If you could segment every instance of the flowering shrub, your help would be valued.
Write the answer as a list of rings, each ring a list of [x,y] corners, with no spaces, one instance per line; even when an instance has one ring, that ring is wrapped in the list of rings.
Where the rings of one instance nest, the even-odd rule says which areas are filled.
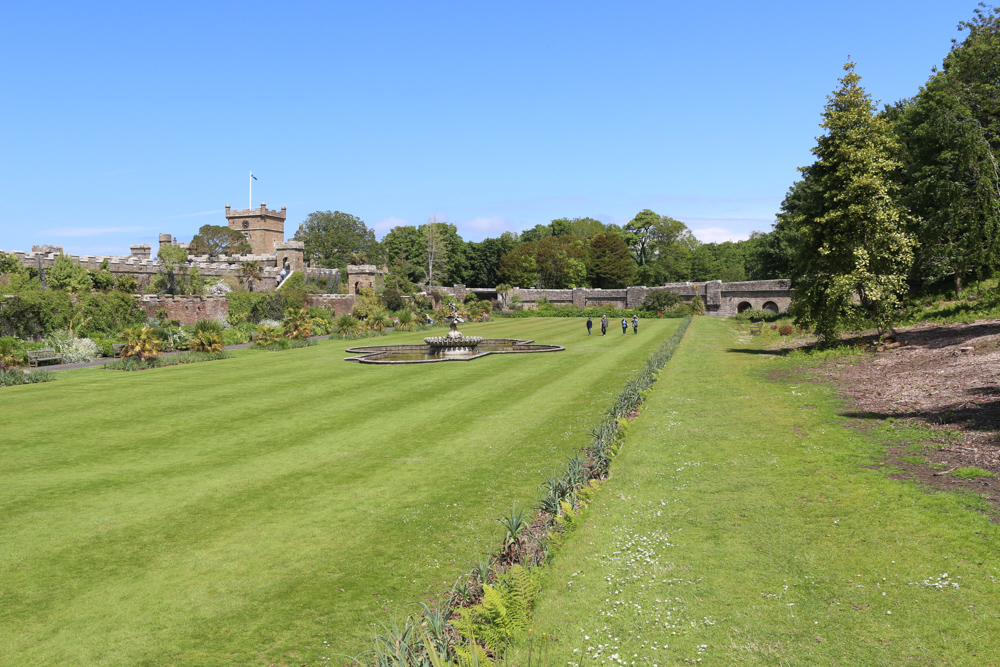
[[[73,338],[64,345],[61,350],[64,363],[83,363],[92,361],[97,357],[101,355],[97,344],[88,338]]]
[[[231,292],[232,292],[232,289],[226,282],[220,281],[208,287],[208,294],[211,296],[225,296]]]

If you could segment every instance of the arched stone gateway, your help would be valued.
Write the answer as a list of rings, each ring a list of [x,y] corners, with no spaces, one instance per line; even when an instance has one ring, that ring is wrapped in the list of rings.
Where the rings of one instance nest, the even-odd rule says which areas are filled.
[[[526,308],[534,308],[543,298],[554,304],[572,304],[578,307],[638,308],[652,291],[666,291],[677,295],[683,303],[690,304],[696,296],[700,298],[704,306],[706,315],[726,317],[734,316],[748,308],[767,309],[777,313],[786,312],[791,302],[792,293],[791,281],[786,279],[730,282],[714,281],[695,283],[674,283],[651,287],[635,286],[622,289],[597,289],[583,288],[561,289],[526,289],[516,288],[512,290]],[[460,301],[470,292],[496,292],[488,288],[470,288],[463,285],[435,288],[442,294],[448,294]]]

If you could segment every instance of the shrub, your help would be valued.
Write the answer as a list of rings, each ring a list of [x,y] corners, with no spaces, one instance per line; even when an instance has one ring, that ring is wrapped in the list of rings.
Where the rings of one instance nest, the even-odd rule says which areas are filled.
[[[285,338],[300,340],[308,339],[312,334],[312,322],[305,308],[291,308],[286,312],[286,316],[281,324]]]
[[[258,324],[264,319],[279,320],[283,317],[286,307],[286,294],[282,292],[233,292],[228,295],[229,309],[227,319],[230,324],[235,325],[244,322]]]
[[[0,369],[0,387],[21,385],[52,381],[56,379],[55,374],[49,371],[37,370],[26,372],[19,370],[4,370]]]
[[[792,324],[788,323],[783,323],[778,327],[778,331],[779,335],[784,336],[790,335],[795,332],[795,328]]]
[[[387,309],[391,311],[397,311],[406,307],[406,303],[399,291],[393,288],[387,288],[381,293],[381,298]]]
[[[700,296],[696,295],[692,300],[691,304],[691,310],[692,314],[697,315],[705,315],[705,309],[703,301]]]
[[[362,328],[361,322],[351,314],[345,313],[337,317],[334,323],[334,329],[344,338],[358,334]]]
[[[68,294],[60,290],[34,290],[4,298],[0,310],[0,336],[11,336],[23,339],[37,339],[68,326],[73,315],[74,310]]]
[[[223,342],[221,332],[208,329],[204,329],[200,331],[196,330],[188,345],[192,351],[205,353],[218,354],[223,351]]]
[[[101,333],[114,334],[126,328],[141,326],[146,321],[146,312],[132,294],[119,291],[111,291],[106,293],[93,293],[81,296],[79,300],[79,315],[82,319],[77,332],[82,335],[89,335],[93,333]]]
[[[20,367],[26,364],[26,356],[23,350],[18,349],[14,339],[7,337],[0,339],[0,371]]]
[[[142,361],[146,361],[158,357],[162,346],[161,341],[153,335],[153,330],[148,327],[127,329],[121,333],[125,341],[125,346],[122,351],[122,358],[133,358]]]
[[[233,354],[226,352],[215,354],[195,352],[188,352],[167,357],[153,357],[145,359],[134,357],[123,358],[104,365],[103,368],[110,370],[137,371],[168,366],[231,358]]]
[[[391,319],[387,312],[383,310],[378,310],[371,314],[366,320],[366,324],[369,329],[377,331],[381,331],[393,324]]]
[[[677,306],[680,302],[680,298],[675,294],[666,290],[653,290],[648,293],[644,299],[641,308],[646,311],[651,312],[665,312],[670,310]]]
[[[59,350],[63,357],[63,363],[86,363],[92,361],[100,355],[100,350],[95,342],[87,338],[73,338],[60,345]]]
[[[394,326],[395,329],[405,331],[413,331],[417,324],[416,319],[412,311],[408,309],[404,309],[397,312],[395,316],[397,321]]]
[[[262,325],[257,327],[256,333],[255,346],[264,347],[286,339],[282,338],[277,326]]]
[[[211,333],[216,334],[221,337],[226,328],[219,320],[206,318],[206,319],[197,320],[193,326],[193,332],[196,336],[201,333]]]

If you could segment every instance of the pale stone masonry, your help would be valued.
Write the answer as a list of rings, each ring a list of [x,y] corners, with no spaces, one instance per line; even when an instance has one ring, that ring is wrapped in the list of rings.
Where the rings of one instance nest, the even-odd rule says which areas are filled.
[[[690,303],[695,296],[701,296],[707,315],[731,317],[749,308],[786,312],[790,304],[792,294],[791,281],[786,279],[732,282],[713,281],[694,283],[672,283],[654,287],[637,286],[618,289],[598,289],[584,288],[562,289],[527,289],[515,288],[514,293],[527,308],[533,308],[544,298],[556,305],[572,304],[578,307],[638,308],[651,291],[664,290],[677,294],[683,303]],[[436,288],[443,294],[449,294],[462,301],[468,293],[473,292],[483,299],[497,299],[496,288],[469,288],[463,285],[447,288]]]

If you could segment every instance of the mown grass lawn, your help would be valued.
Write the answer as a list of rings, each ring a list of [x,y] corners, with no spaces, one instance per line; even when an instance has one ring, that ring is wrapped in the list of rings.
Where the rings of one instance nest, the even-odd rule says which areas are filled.
[[[462,325],[465,334],[527,338],[568,347],[561,353],[492,356],[471,362],[385,367],[344,363],[346,342],[328,339],[315,347],[281,352],[239,351],[234,359],[130,373],[95,368],[61,373],[55,383],[0,389],[0,665],[127,665],[344,664],[344,655],[360,652],[371,622],[410,611],[468,570],[467,561],[495,545],[496,518],[514,502],[534,501],[541,471],[550,471],[587,440],[586,433],[624,380],[676,328],[677,320],[643,321],[638,334],[587,337],[582,319],[552,318]],[[414,333],[369,341],[416,342],[425,335]]]
[[[871,463],[880,457],[887,441],[914,437],[892,425],[866,429],[846,427],[840,405],[828,386],[796,380],[790,365],[739,340],[723,321],[697,317],[679,350],[665,368],[643,412],[632,425],[613,476],[546,571],[532,631],[535,660],[544,645],[544,664],[579,665],[765,664],[770,665],[991,665],[1000,664],[1000,530],[983,512],[983,501],[976,496],[939,493],[891,478]],[[526,664],[527,648],[520,647],[513,661]]]

